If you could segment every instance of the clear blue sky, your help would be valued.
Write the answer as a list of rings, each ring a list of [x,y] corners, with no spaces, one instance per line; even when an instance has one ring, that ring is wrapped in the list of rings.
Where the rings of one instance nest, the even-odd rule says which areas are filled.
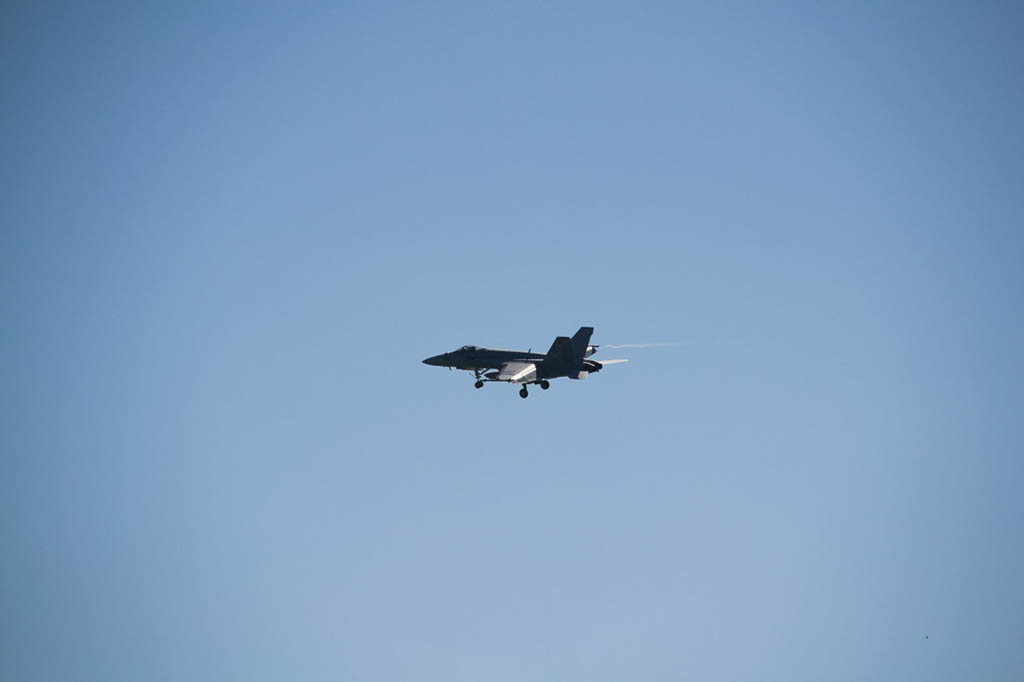
[[[576,3],[307,4],[303,3],[8,3],[0,13],[0,344],[0,677],[6,681],[265,680],[497,681],[554,680],[1019,680],[1024,678],[1024,360],[1024,90],[1024,14],[1015,3],[696,4]],[[586,323],[599,343],[677,341],[678,347],[629,351],[630,363],[520,399],[508,385],[474,390],[470,375],[421,365],[421,358],[466,344],[542,349]]]

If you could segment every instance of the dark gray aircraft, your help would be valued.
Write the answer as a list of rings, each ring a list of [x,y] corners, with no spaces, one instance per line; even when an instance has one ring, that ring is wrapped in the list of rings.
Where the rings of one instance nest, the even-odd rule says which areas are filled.
[[[504,382],[523,385],[518,394],[523,398],[528,398],[527,384],[539,384],[542,390],[549,389],[549,379],[564,377],[572,379],[584,379],[590,374],[600,371],[604,365],[626,362],[627,360],[608,360],[600,362],[589,359],[597,350],[599,346],[589,344],[594,327],[581,327],[573,337],[557,337],[546,354],[523,351],[495,349],[473,346],[464,346],[454,351],[423,359],[424,364],[472,371],[476,377],[475,388],[482,388],[485,382]]]

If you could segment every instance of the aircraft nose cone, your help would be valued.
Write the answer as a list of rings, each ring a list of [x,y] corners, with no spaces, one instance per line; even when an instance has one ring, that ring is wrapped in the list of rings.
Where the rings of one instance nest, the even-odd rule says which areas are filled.
[[[440,355],[432,356],[425,359],[422,362],[427,365],[434,366],[444,366],[444,356]]]

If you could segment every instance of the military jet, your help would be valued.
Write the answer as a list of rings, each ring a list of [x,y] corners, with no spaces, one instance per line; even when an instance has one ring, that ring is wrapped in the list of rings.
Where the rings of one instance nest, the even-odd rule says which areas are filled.
[[[522,385],[519,394],[524,399],[528,397],[528,384],[539,384],[542,390],[547,390],[550,385],[549,380],[556,378],[584,379],[590,374],[600,371],[604,365],[627,362],[623,359],[598,362],[589,358],[598,350],[598,345],[589,345],[594,327],[581,327],[573,337],[557,337],[546,354],[511,350],[496,349],[467,345],[453,351],[423,359],[424,364],[472,371],[476,379],[474,386],[481,389],[485,382],[503,382]]]

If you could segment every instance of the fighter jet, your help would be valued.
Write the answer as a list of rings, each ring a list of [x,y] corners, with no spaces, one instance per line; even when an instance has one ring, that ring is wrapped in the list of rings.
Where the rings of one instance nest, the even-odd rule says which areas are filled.
[[[476,379],[474,386],[478,389],[483,387],[485,382],[503,382],[522,385],[519,394],[524,399],[528,397],[528,384],[539,384],[542,390],[547,390],[550,385],[549,380],[562,377],[579,380],[601,370],[603,366],[628,361],[621,359],[598,362],[589,358],[598,350],[598,345],[589,345],[594,327],[581,327],[573,337],[557,337],[546,354],[511,350],[496,349],[467,345],[453,351],[423,359],[424,364],[472,371]]]

